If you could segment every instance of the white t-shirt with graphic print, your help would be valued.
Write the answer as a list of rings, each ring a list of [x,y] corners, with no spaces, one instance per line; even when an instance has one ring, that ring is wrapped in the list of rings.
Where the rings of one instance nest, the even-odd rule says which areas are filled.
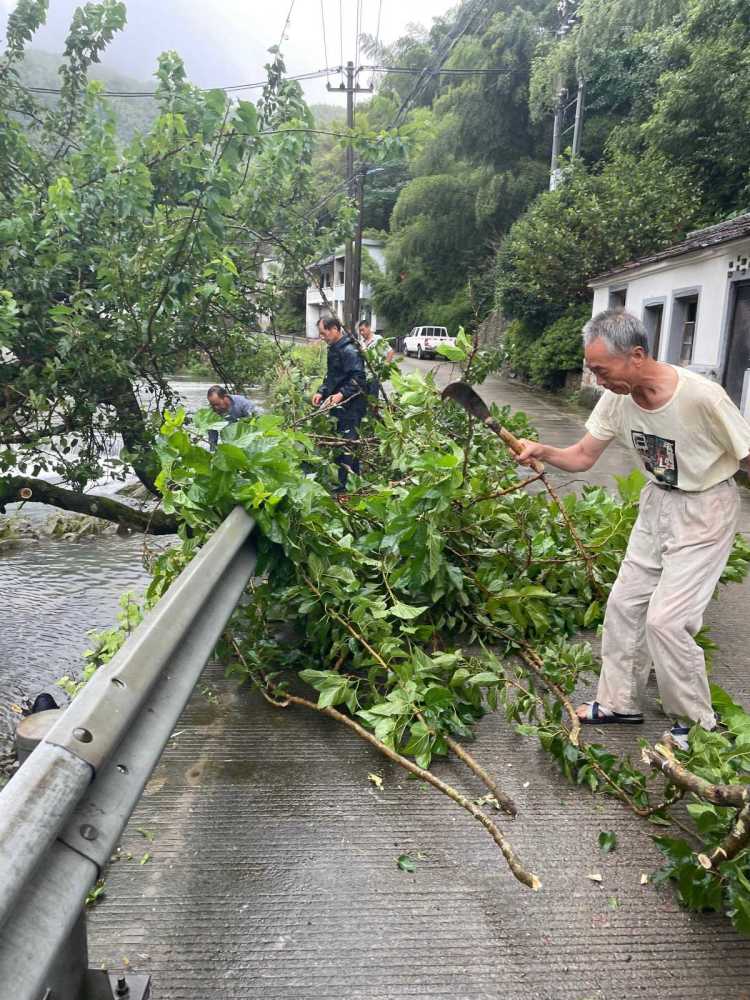
[[[637,404],[630,395],[618,395],[606,389],[586,423],[586,428],[592,436],[602,441],[617,439],[627,446],[644,467],[650,479],[690,492],[701,492],[733,476],[738,470],[740,461],[750,453],[750,426],[721,386],[698,374],[674,365],[679,378],[671,400],[654,410],[645,409]]]

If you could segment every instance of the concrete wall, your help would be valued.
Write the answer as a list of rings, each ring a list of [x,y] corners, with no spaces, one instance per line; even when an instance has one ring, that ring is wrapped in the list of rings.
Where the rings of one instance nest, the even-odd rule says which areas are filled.
[[[502,342],[503,336],[508,324],[501,313],[497,310],[493,310],[482,322],[478,328],[480,346],[489,348],[499,347]]]

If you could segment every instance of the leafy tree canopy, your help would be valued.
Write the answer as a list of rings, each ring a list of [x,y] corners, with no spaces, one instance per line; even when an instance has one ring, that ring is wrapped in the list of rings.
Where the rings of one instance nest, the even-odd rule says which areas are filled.
[[[276,282],[263,279],[259,263],[271,253],[280,261],[280,273],[303,274],[306,263],[334,247],[349,230],[352,214],[348,204],[319,226],[311,164],[313,121],[296,83],[285,80],[282,57],[272,49],[267,85],[258,104],[230,102],[222,91],[202,92],[189,83],[178,55],[165,52],[157,66],[158,116],[151,129],[120,149],[112,110],[101,98],[101,84],[87,80],[88,69],[125,21],[125,5],[109,0],[78,9],[66,43],[60,101],[45,107],[25,87],[20,76],[24,47],[46,15],[46,3],[21,0],[9,19],[7,52],[0,66],[0,283],[2,292],[0,431],[0,503],[18,498],[19,480],[51,473],[78,492],[109,471],[133,468],[146,487],[154,487],[155,464],[153,446],[160,413],[171,397],[167,374],[185,353],[201,351],[224,381],[252,377],[257,317],[273,308]],[[376,161],[389,144],[371,136],[363,141],[369,159]],[[118,438],[124,448],[111,457]]]
[[[498,256],[498,292],[503,311],[510,317],[523,320],[531,330],[540,331],[563,315],[571,305],[589,303],[590,295],[587,283],[593,275],[681,239],[700,213],[700,194],[688,171],[671,167],[656,153],[639,158],[618,151],[599,173],[590,173],[582,164],[574,164],[565,170],[565,182],[555,190],[539,196],[523,218],[513,226]]]

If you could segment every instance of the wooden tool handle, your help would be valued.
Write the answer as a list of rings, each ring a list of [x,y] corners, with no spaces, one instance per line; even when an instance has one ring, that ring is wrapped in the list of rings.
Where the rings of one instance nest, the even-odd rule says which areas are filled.
[[[524,447],[519,440],[509,431],[497,423],[494,419],[490,417],[486,420],[486,424],[501,437],[504,443],[517,455],[521,453]],[[534,458],[531,463],[531,467],[533,471],[539,474],[544,473],[544,465]]]

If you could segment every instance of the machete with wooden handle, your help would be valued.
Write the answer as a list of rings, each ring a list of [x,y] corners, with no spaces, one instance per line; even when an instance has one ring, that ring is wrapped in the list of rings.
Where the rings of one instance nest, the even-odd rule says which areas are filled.
[[[502,439],[505,444],[517,455],[523,450],[523,445],[513,434],[503,427],[492,417],[486,404],[471,386],[461,381],[457,381],[447,385],[442,393],[442,399],[451,399],[458,403],[471,415],[482,422]],[[564,505],[546,477],[543,464],[534,459],[530,464],[541,480],[556,506],[570,533],[572,539],[586,565],[586,569],[593,588],[602,598],[606,596],[596,576],[592,557],[581,541]]]
[[[458,403],[471,415],[482,422],[503,440],[506,445],[517,455],[523,451],[523,445],[512,433],[498,423],[491,415],[488,408],[482,399],[469,384],[459,381],[448,384],[442,392],[442,399],[450,399]],[[540,475],[544,472],[544,465],[534,458],[530,463],[532,469]]]

